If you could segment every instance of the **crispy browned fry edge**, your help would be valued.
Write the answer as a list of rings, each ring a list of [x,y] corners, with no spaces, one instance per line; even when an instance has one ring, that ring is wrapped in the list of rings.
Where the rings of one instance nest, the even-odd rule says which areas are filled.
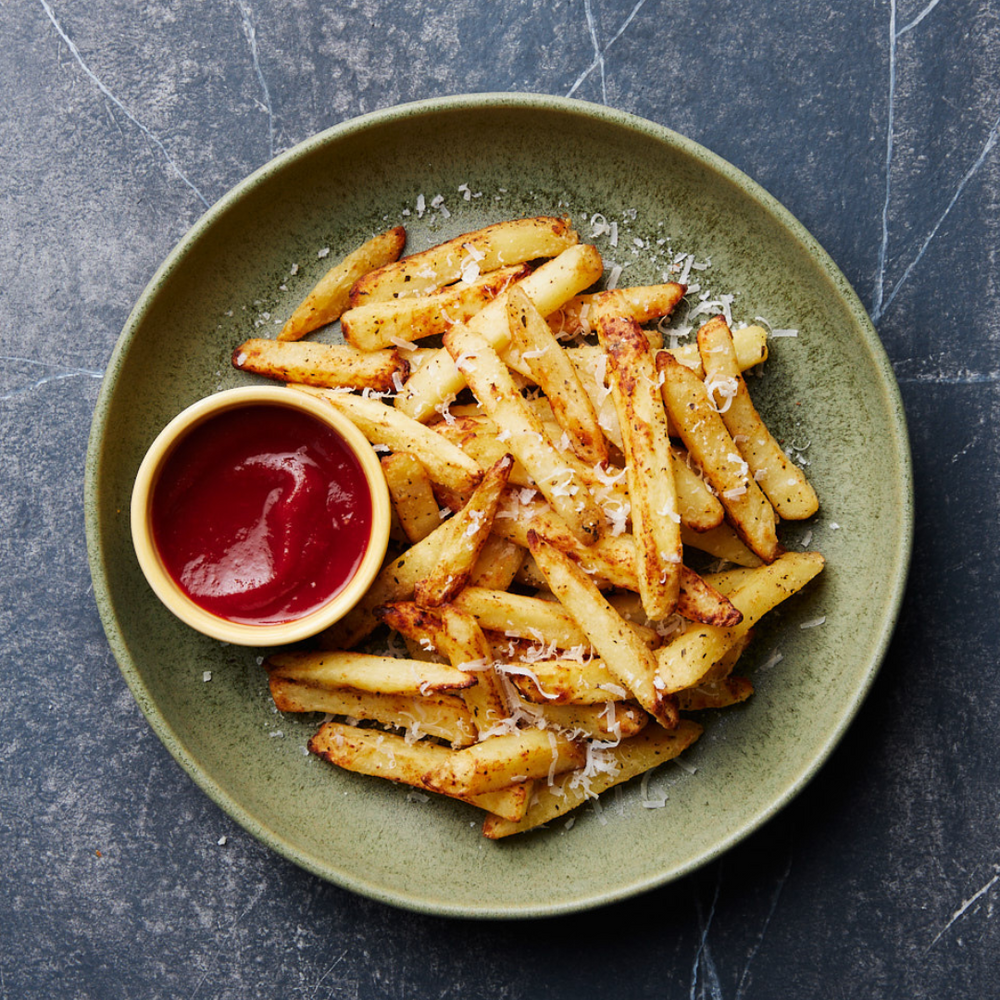
[[[522,820],[515,823],[496,816],[487,817],[482,831],[487,838],[496,840],[537,827],[561,816],[614,785],[622,783],[677,756],[697,740],[703,731],[703,727],[688,719],[680,721],[675,729],[665,730],[658,726],[648,726],[641,733],[602,753],[617,765],[613,772],[602,771],[585,780],[578,772],[569,772],[549,785],[539,783],[527,812]]]
[[[484,271],[505,265],[512,265],[535,259],[554,256],[577,243],[578,236],[566,219],[542,216],[500,222],[449,240],[368,273],[355,284],[350,293],[350,306],[355,307],[364,303],[417,294],[457,281],[463,274],[463,264],[469,259]]]
[[[753,403],[739,367],[732,336],[724,317],[718,315],[702,326],[697,335],[698,346],[706,376],[706,385],[720,380],[729,384],[732,390],[724,404],[719,407],[720,414],[757,482],[774,507],[779,516],[785,519],[801,520],[812,516],[818,509],[818,498],[801,469],[789,460],[762,420]]]
[[[591,465],[604,463],[608,456],[607,444],[590,399],[581,383],[575,367],[535,306],[519,287],[513,287],[507,295],[509,324],[512,348],[518,351],[530,370],[535,381],[548,398],[556,422],[567,435],[577,457]]]
[[[295,341],[324,325],[334,322],[348,306],[349,295],[352,285],[367,272],[396,260],[405,245],[406,233],[403,226],[397,226],[370,239],[329,270],[287,320],[278,336],[278,341]]]
[[[606,666],[635,697],[638,702],[665,728],[673,728],[678,722],[676,703],[659,686],[656,657],[631,627],[607,601],[584,571],[565,555],[534,532],[529,531],[529,544],[531,552],[550,585],[551,590],[589,638],[590,643],[603,659]]]
[[[345,312],[341,318],[341,327],[346,341],[357,348],[369,351],[387,347],[400,340],[410,343],[443,333],[453,322],[466,322],[512,283],[525,277],[532,272],[528,265],[518,265],[489,272],[470,284],[460,282],[429,294],[364,304]]]
[[[661,393],[673,426],[713,487],[726,509],[729,522],[746,545],[767,563],[774,560],[782,550],[776,534],[776,521],[773,508],[751,475],[721,417],[709,400],[705,385],[696,375],[665,351],[657,355],[657,364],[664,377]]]
[[[421,777],[423,773],[449,751],[445,748],[425,741],[409,742],[397,735],[370,729],[361,729],[332,721],[324,724],[309,742],[309,750],[332,764],[354,772],[386,779],[425,789]],[[532,783],[527,782],[478,796],[450,796],[493,813],[504,814],[511,822],[523,817],[531,791]]]
[[[656,369],[648,342],[637,323],[614,312],[614,299],[597,298],[598,335],[607,354],[614,400],[623,437],[633,530],[636,546],[636,569],[640,594],[649,617],[655,620],[666,618],[673,612],[679,595],[682,554],[679,512],[665,408],[657,386]]]
[[[448,603],[466,586],[479,555],[492,530],[495,516],[514,461],[512,456],[506,454],[488,470],[470,498],[465,510],[470,523],[462,533],[453,533],[449,545],[441,549],[440,556],[427,574],[417,581],[414,587],[414,600],[423,607],[435,607]]]
[[[252,337],[233,350],[232,363],[235,368],[287,383],[296,383],[327,388],[347,388],[390,393],[409,376],[409,364],[395,349],[366,353],[345,345],[334,345],[312,342],[285,342]]]

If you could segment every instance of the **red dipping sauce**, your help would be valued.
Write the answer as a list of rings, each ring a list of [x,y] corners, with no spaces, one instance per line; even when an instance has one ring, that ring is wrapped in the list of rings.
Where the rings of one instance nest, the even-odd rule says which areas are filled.
[[[361,465],[335,430],[309,415],[286,407],[258,404],[225,411],[202,422],[184,436],[166,460],[153,491],[151,507],[152,532],[162,562],[177,584],[195,603],[216,616],[242,624],[278,624],[305,617],[341,591],[356,572],[369,544],[372,528],[372,497]]]

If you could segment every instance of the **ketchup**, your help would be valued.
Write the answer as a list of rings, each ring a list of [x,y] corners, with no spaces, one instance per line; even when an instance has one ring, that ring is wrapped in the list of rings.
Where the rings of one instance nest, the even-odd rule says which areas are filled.
[[[344,588],[357,570],[369,543],[372,526],[372,498],[360,463],[334,429],[307,414],[285,407],[258,404],[225,411],[196,426],[181,440],[166,461],[154,489],[151,514],[154,539],[164,565],[177,584],[195,603],[216,616],[243,624],[273,624],[299,619],[320,607]]]

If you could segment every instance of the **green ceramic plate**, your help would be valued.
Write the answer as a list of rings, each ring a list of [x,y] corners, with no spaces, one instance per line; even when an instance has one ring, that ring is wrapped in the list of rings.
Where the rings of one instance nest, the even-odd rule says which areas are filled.
[[[426,912],[473,917],[513,917],[568,912],[627,897],[686,874],[738,842],[792,799],[826,759],[856,712],[885,653],[903,593],[911,540],[911,479],[903,412],[889,364],[866,313],[837,267],[798,222],[762,189],[718,157],[660,126],[603,108],[555,98],[518,95],[476,95],[408,105],[350,121],[301,144],[249,177],[212,208],[172,252],[137,303],[112,357],[95,416],[87,468],[87,528],[95,591],[109,641],[135,697],[157,734],[195,781],[238,822],[273,849],[323,878],[377,899]],[[798,337],[775,338],[765,374],[752,384],[760,409],[786,444],[801,448],[824,508],[814,522],[785,531],[789,547],[818,547],[829,559],[826,573],[761,628],[749,660],[758,693],[746,704],[708,717],[706,734],[686,757],[686,768],[670,763],[655,773],[645,790],[646,801],[667,795],[664,808],[647,808],[639,781],[605,797],[601,814],[588,805],[573,822],[496,844],[483,840],[474,810],[446,800],[419,801],[404,788],[335,770],[303,752],[316,721],[275,714],[257,651],[222,645],[184,628],[151,595],[133,555],[127,513],[132,482],[145,449],[166,422],[193,400],[252,378],[229,367],[232,347],[249,336],[271,334],[328,265],[376,231],[405,222],[413,250],[502,218],[568,212],[586,240],[596,213],[617,224],[617,247],[608,232],[593,239],[625,283],[655,282],[682,253],[712,265],[689,276],[714,295],[730,293],[736,322],[765,317],[776,329],[798,329]]]

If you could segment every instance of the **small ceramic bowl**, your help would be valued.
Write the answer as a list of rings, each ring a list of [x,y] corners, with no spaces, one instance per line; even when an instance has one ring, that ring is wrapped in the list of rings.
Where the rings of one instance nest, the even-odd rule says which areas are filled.
[[[136,477],[131,500],[131,525],[133,542],[141,569],[155,594],[177,617],[196,630],[219,640],[246,646],[283,645],[316,635],[346,615],[366,592],[380,569],[387,547],[391,520],[388,489],[377,456],[361,432],[342,414],[322,399],[281,386],[250,386],[223,391],[204,398],[181,412],[160,432],[146,454]],[[365,552],[347,583],[325,603],[301,617],[277,623],[244,623],[221,617],[198,605],[180,586],[166,567],[155,542],[153,528],[153,498],[162,470],[181,440],[207,420],[232,410],[261,405],[287,408],[310,416],[334,430],[360,464],[370,493],[372,512],[370,537]]]

